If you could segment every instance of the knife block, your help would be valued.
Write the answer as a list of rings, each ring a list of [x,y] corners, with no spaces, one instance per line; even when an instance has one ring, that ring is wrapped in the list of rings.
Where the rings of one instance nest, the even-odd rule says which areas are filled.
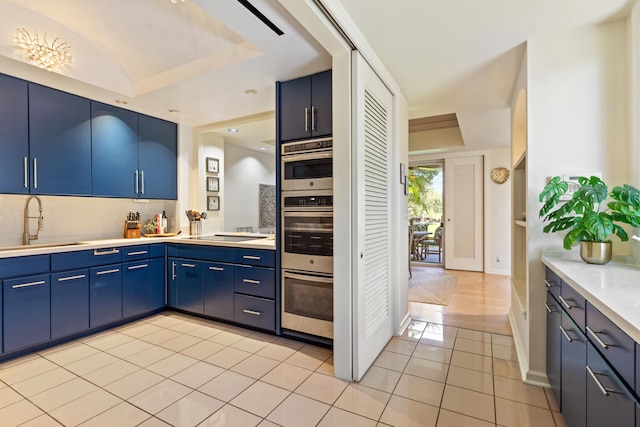
[[[140,224],[138,221],[135,225],[135,228],[130,228],[133,226],[132,225],[131,221],[125,221],[124,224],[124,238],[140,238]]]

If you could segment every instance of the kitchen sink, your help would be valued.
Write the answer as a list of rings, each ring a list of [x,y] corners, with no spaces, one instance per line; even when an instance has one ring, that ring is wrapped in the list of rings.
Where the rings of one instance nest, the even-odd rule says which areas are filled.
[[[35,249],[44,248],[63,247],[79,245],[87,244],[84,242],[68,242],[66,243],[53,243],[49,244],[21,245],[5,247],[0,247],[0,251],[11,251],[20,250]]]

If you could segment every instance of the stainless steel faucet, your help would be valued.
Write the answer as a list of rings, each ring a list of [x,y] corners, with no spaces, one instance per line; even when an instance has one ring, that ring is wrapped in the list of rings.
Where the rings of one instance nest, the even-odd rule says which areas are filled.
[[[24,222],[23,245],[30,245],[31,240],[37,240],[39,231],[44,230],[44,224],[42,201],[38,196],[31,196],[27,198],[25,207],[24,212]],[[35,198],[37,200],[39,209],[39,216],[29,216],[29,207],[30,201]],[[38,221],[37,226],[38,224],[37,230],[35,235],[31,235],[29,229],[29,219],[37,219]]]

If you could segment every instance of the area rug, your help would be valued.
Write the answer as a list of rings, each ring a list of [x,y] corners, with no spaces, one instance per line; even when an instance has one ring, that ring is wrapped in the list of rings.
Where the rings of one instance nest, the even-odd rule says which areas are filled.
[[[427,267],[412,266],[412,276],[409,280],[408,299],[411,301],[431,304],[444,305],[448,305],[456,285],[456,276],[447,274],[438,269]]]

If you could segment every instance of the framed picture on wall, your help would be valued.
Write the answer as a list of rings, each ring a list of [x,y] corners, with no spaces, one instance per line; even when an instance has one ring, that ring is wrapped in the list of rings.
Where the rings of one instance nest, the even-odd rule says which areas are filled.
[[[206,191],[213,192],[219,192],[219,178],[217,177],[207,177],[206,180]]]
[[[220,200],[219,196],[207,196],[207,210],[212,211],[216,211],[220,210]]]
[[[207,157],[206,160],[206,172],[209,173],[218,173],[219,171],[219,160],[220,159]]]

